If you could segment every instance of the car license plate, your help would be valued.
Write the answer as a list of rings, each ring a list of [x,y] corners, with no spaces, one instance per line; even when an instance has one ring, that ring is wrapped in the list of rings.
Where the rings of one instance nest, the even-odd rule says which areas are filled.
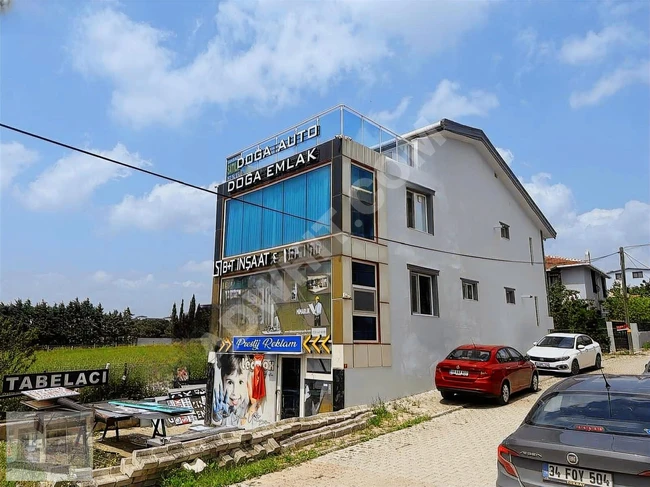
[[[468,376],[469,374],[469,372],[464,370],[460,370],[452,369],[449,371],[450,375],[464,376]]]
[[[551,365],[547,362],[538,362],[536,363],[537,367],[544,368],[549,368],[550,366]]]
[[[578,468],[544,463],[542,469],[542,475],[544,480],[570,485],[584,487],[614,487],[612,474],[608,473],[600,472]]]

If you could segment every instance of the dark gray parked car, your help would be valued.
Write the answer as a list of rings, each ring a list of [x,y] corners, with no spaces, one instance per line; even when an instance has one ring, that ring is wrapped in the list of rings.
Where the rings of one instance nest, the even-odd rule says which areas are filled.
[[[564,484],[588,487],[650,487],[650,375],[585,375],[568,378],[545,391],[535,403],[518,429],[504,440],[498,449],[498,470],[497,487],[550,487]]]

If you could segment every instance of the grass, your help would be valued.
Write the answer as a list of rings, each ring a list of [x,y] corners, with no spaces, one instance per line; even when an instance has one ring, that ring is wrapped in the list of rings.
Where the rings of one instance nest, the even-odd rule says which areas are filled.
[[[384,434],[405,429],[430,420],[432,416],[426,415],[415,415],[404,406],[391,407],[379,399],[372,407],[373,416],[368,420],[366,428],[345,437],[326,440],[320,440],[304,449],[297,449],[281,455],[267,457],[263,459],[242,465],[219,469],[216,463],[209,464],[204,471],[199,474],[184,470],[178,469],[169,472],[162,482],[162,487],[175,487],[226,486],[242,482],[287,468],[313,459],[330,452],[368,441]]]
[[[169,476],[163,479],[162,487],[199,487],[203,486],[217,487],[226,486],[241,482],[290,467],[313,459],[320,455],[317,449],[303,450],[269,457],[242,465],[223,468],[218,468],[215,463],[210,464],[205,470],[198,475],[190,471],[182,470],[176,470]]]
[[[207,352],[200,342],[195,341],[168,345],[121,346],[113,347],[58,349],[36,352],[36,359],[29,372],[77,370],[99,368],[104,368],[106,364],[119,365],[129,364],[143,367],[160,366],[166,371],[171,372],[175,366],[185,365],[189,371],[202,376],[207,362]]]

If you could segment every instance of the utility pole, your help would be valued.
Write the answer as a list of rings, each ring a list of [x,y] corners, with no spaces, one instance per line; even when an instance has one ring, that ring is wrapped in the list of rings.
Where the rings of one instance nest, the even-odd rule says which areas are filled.
[[[629,328],[625,331],[628,333],[628,340],[630,351],[634,354],[634,348],[633,343],[631,339],[630,332],[630,326],[628,310],[628,299],[626,278],[625,257],[625,252],[623,247],[619,247],[619,251],[621,271],[621,279],[623,299],[624,309],[624,317],[626,325]]]

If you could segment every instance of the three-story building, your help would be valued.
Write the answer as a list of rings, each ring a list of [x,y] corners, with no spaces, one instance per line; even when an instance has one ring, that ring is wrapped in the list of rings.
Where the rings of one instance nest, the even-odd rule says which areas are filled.
[[[554,326],[548,314],[543,240],[555,237],[555,231],[483,132],[448,120],[399,136],[341,105],[231,157],[227,160],[227,179],[218,190],[213,290],[214,330],[222,340],[209,359],[214,365],[213,423],[255,427],[287,417],[302,416],[431,390],[435,365],[460,343],[505,343],[524,349]]]

